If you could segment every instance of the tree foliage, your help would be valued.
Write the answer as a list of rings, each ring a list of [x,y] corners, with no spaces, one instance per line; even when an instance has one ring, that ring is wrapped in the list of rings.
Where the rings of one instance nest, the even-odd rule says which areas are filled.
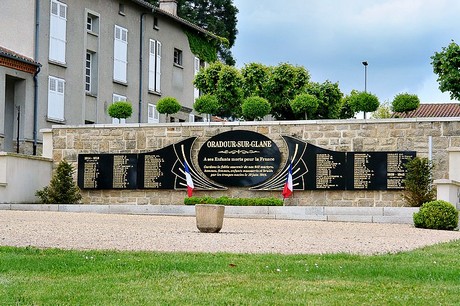
[[[177,99],[173,97],[165,97],[160,99],[157,103],[156,108],[159,113],[168,115],[178,113],[181,108],[181,106]]]
[[[287,63],[283,63],[271,68],[271,71],[265,86],[265,93],[264,97],[267,98],[271,105],[272,109],[271,113],[276,119],[285,120],[294,120],[295,116],[290,106],[289,102],[298,95],[305,92],[310,78],[309,72],[303,66],[295,66]]]
[[[342,100],[343,94],[340,90],[338,83],[331,83],[328,79],[324,83],[320,83],[314,82],[310,83],[307,87],[306,92],[315,96],[318,98],[319,104],[317,110],[309,119],[335,119],[339,118],[342,104]]]
[[[436,52],[432,57],[431,55],[433,69],[434,73],[438,75],[439,89],[443,92],[449,92],[451,99],[460,100],[460,46],[456,43],[453,40],[447,47],[443,47],[441,52]]]
[[[374,94],[366,92],[357,92],[357,93],[350,96],[350,104],[352,109],[356,112],[360,112],[361,111],[365,113],[368,112],[372,112],[376,111],[380,104],[378,98]]]
[[[217,62],[202,70],[196,75],[194,82],[195,87],[199,89],[202,93],[212,95],[216,97],[219,105],[218,109],[215,115],[226,117],[233,117],[237,118],[241,116],[241,105],[243,97],[243,79],[239,70],[234,67]]]
[[[222,45],[218,46],[218,57],[224,62],[229,65],[235,65],[235,61],[230,50],[234,44],[238,33],[237,27],[237,17],[238,9],[233,4],[233,0],[178,0],[178,16],[179,16],[219,36],[226,38],[228,41],[228,46]],[[149,2],[157,6],[158,6],[158,0],[150,0]]]
[[[245,99],[242,104],[242,115],[245,120],[261,120],[262,118],[270,113],[271,107],[268,101],[264,98],[256,96],[252,96]]]
[[[108,108],[108,113],[112,118],[123,119],[129,118],[132,114],[132,106],[130,102],[126,101],[119,101],[112,103]]]
[[[244,80],[243,89],[244,97],[257,96],[265,96],[265,85],[267,84],[269,77],[271,71],[269,67],[259,63],[248,63],[241,69],[241,73]]]
[[[317,97],[311,94],[303,93],[304,94],[297,95],[290,103],[291,108],[296,116],[298,116],[298,118],[307,119],[317,110],[319,103],[319,101]]]
[[[41,190],[36,191],[36,196],[40,198],[41,202],[44,204],[71,204],[78,203],[82,197],[80,193],[80,190],[73,180],[72,176],[74,172],[73,166],[65,160],[62,160],[58,165],[57,169],[52,178],[49,185],[45,187]]]
[[[395,112],[406,112],[412,111],[416,109],[420,106],[420,101],[417,95],[413,94],[403,93],[399,93],[401,94],[396,95],[392,103],[392,110]]]
[[[392,118],[393,114],[391,108],[392,110],[390,103],[387,101],[381,104],[380,104],[376,111],[375,110],[372,114],[372,118],[377,119],[381,119]]]
[[[209,114],[213,115],[217,113],[219,110],[219,104],[217,98],[213,95],[207,94],[201,96],[196,99],[194,104],[193,106],[194,110],[201,114]]]
[[[432,176],[433,164],[426,158],[415,157],[406,164],[407,173],[404,181],[405,187],[406,192],[403,197],[410,206],[417,207],[421,206],[424,203],[432,201],[435,199],[435,191],[432,185]]]

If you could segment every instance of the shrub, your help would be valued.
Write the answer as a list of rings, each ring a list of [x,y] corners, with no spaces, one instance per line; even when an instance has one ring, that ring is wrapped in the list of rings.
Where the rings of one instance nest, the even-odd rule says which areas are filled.
[[[36,191],[36,196],[40,198],[41,202],[44,204],[69,204],[78,203],[82,197],[80,191],[78,187],[73,180],[72,175],[74,170],[71,164],[64,160],[62,160],[58,165],[57,169],[52,178],[49,185],[45,187],[41,190]]]
[[[132,104],[126,101],[118,101],[113,103],[108,107],[108,113],[112,118],[123,119],[129,118],[132,114]]]
[[[195,102],[193,106],[194,110],[201,114],[209,114],[213,115],[217,113],[219,110],[219,104],[216,96],[207,94],[199,97],[195,99]]]
[[[317,97],[311,94],[306,93],[302,93],[304,94],[297,95],[290,103],[291,108],[294,113],[295,114],[300,117],[303,117],[304,119],[308,119],[309,115],[311,116],[317,109],[319,104],[319,101]]]
[[[406,165],[407,172],[406,177],[404,181],[406,193],[402,196],[410,206],[415,207],[419,207],[424,203],[429,202],[435,200],[435,191],[432,185],[432,181],[431,174],[433,167],[431,163],[427,158],[423,158],[415,157],[409,161]]]
[[[213,204],[231,206],[283,206],[283,200],[276,198],[236,198],[223,197],[215,198],[206,196],[204,197],[192,197],[184,199],[184,205],[207,204]]]
[[[450,203],[442,200],[437,200],[429,202],[423,204],[418,212],[413,214],[413,219],[415,227],[420,228],[434,229],[447,230],[452,230],[458,227],[458,212],[456,208]]]
[[[377,110],[380,104],[378,99],[376,95],[366,92],[358,92],[355,94],[350,96],[349,101],[351,107],[353,111],[358,112],[362,111],[365,112],[373,112]]]
[[[396,95],[392,103],[392,110],[395,112],[408,112],[414,110],[418,108],[420,104],[420,101],[417,95],[413,94],[403,93]]]
[[[178,113],[181,108],[181,106],[177,99],[172,97],[164,97],[159,100],[157,104],[157,110],[160,114],[164,114],[168,115]]]
[[[262,118],[270,113],[271,109],[270,103],[264,98],[256,96],[252,96],[245,99],[242,104],[242,115],[245,120],[261,120]]]

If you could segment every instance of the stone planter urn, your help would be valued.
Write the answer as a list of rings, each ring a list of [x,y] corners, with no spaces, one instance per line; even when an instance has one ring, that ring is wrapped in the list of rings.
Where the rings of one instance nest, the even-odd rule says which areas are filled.
[[[195,207],[196,219],[196,223],[197,227],[201,232],[208,233],[218,233],[222,229],[225,207],[224,205],[202,204],[196,204]]]

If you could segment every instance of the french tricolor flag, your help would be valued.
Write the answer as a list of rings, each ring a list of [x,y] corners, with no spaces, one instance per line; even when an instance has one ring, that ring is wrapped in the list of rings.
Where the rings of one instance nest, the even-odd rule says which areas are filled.
[[[284,198],[287,198],[291,196],[293,192],[293,186],[292,167],[292,161],[289,166],[289,168],[287,178],[283,189],[282,194]]]
[[[191,197],[194,189],[194,186],[193,181],[191,176],[189,167],[188,166],[186,161],[184,161],[185,168],[185,172],[187,187],[187,191],[188,197]]]

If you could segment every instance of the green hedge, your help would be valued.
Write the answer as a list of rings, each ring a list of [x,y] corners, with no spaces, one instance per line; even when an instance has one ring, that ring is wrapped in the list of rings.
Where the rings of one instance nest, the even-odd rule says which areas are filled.
[[[230,206],[283,206],[283,200],[276,198],[238,198],[220,197],[218,198],[208,197],[192,197],[184,199],[184,205],[207,204],[214,204]]]

